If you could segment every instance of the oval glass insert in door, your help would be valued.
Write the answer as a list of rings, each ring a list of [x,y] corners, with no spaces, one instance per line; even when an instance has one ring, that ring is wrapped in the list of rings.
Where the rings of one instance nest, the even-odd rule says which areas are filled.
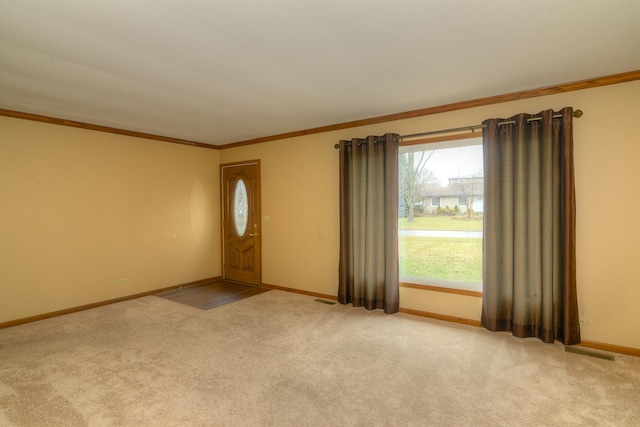
[[[236,184],[234,196],[233,220],[236,231],[239,236],[244,236],[247,227],[248,217],[247,193],[245,184],[241,177]]]

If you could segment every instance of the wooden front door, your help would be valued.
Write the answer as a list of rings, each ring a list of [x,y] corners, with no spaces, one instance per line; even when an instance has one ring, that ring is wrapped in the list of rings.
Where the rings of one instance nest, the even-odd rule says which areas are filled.
[[[260,165],[258,161],[221,165],[222,201],[223,275],[224,279],[256,285],[261,285],[261,252],[260,227],[261,223],[260,200]]]

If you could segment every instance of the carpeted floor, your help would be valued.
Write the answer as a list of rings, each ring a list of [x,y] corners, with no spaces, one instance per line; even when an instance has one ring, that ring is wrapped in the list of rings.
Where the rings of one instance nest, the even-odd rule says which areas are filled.
[[[561,344],[544,344],[535,339],[518,339],[506,334],[402,314],[387,315],[349,306],[320,304],[312,297],[273,290],[207,311],[151,296],[43,321],[0,330],[0,426],[486,426],[640,426],[640,359],[617,354],[614,362],[565,352]]]

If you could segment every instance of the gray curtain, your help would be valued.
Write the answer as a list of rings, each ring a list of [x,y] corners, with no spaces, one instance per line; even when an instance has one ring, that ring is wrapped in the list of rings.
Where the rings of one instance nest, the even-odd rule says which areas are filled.
[[[560,118],[553,118],[554,113],[551,109],[535,115],[522,114],[506,119],[490,119],[483,122],[484,164],[485,173],[484,186],[483,293],[482,325],[493,331],[510,331],[517,337],[537,337],[547,343],[557,339],[568,345],[580,343],[576,288],[575,240],[575,192],[573,159],[572,108],[563,108]]]
[[[383,136],[370,136],[364,139],[353,139],[349,141],[340,141],[340,240],[338,301],[343,304],[351,303],[357,307],[362,306],[368,309],[384,309],[385,313],[394,313],[399,311],[399,282],[397,237],[398,181],[398,146],[399,136],[395,134],[387,134]]]

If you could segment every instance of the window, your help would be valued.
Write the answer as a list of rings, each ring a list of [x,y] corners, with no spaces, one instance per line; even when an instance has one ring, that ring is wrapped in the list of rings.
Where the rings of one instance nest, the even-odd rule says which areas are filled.
[[[398,239],[400,270],[400,281],[418,284],[473,291],[482,291],[482,242],[483,158],[481,137],[414,145],[401,145],[399,163],[400,206],[398,223],[399,233]],[[424,202],[422,211],[414,209],[418,202]]]

